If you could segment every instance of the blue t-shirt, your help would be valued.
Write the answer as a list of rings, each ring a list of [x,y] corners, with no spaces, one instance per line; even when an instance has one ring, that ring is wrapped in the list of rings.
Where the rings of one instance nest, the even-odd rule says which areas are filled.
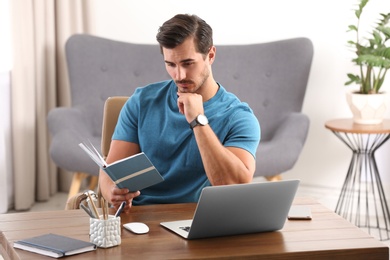
[[[205,172],[198,147],[193,133],[184,115],[179,112],[177,104],[177,88],[173,80],[154,83],[144,87],[137,88],[122,109],[112,139],[131,142],[139,144],[141,151],[146,154],[164,178],[163,182],[142,190],[141,195],[133,200],[133,205],[197,202],[203,188],[211,185]],[[247,104],[242,102],[234,95],[228,92],[220,85],[219,89],[215,96],[204,103],[204,110],[211,127],[220,141],[225,147],[230,146],[238,147],[249,151],[254,157],[260,140],[260,124]]]

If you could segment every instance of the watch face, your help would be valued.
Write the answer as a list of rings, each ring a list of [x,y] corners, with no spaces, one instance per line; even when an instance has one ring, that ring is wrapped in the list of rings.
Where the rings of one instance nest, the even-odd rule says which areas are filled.
[[[205,125],[208,124],[208,120],[206,116],[201,114],[199,116],[198,114],[197,120],[201,125]]]

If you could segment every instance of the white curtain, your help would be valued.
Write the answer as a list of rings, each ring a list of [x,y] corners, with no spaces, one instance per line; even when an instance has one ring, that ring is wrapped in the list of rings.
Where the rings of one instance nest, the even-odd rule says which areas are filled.
[[[10,71],[12,62],[11,53],[11,36],[9,4],[11,0],[1,0],[0,3],[0,61],[0,166],[0,213],[5,213],[9,209],[13,199],[13,186],[11,162],[12,161],[11,154],[11,134],[10,111]]]
[[[29,209],[35,201],[46,200],[58,190],[58,184],[57,169],[50,159],[48,151],[50,141],[50,137],[47,129],[46,118],[49,110],[57,106],[66,106],[70,104],[70,98],[64,50],[64,46],[68,37],[75,33],[92,33],[93,11],[92,6],[93,0],[68,0],[64,1],[48,0],[11,0],[13,44],[13,64],[11,81],[12,139],[13,166],[15,195],[15,210],[22,210]]]
[[[0,166],[0,214],[8,211],[12,202],[13,197],[12,193],[13,191],[12,187],[13,187],[11,160],[11,143],[10,108],[10,75],[9,71],[1,72],[0,70]]]

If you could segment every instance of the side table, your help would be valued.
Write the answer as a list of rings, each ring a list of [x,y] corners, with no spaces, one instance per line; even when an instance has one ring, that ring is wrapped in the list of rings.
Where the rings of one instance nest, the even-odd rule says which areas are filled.
[[[352,119],[338,119],[327,121],[324,126],[330,130],[344,143],[351,149],[353,153],[344,183],[337,203],[335,212],[349,221],[359,227],[367,228],[370,235],[375,230],[378,234],[380,240],[389,240],[390,222],[390,216],[389,209],[375,157],[375,153],[379,147],[383,145],[390,137],[390,119],[385,119],[382,124],[369,125],[355,124]]]

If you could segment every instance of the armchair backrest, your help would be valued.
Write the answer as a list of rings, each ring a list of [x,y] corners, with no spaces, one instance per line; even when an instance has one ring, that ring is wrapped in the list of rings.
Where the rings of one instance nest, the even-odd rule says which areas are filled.
[[[288,114],[295,112],[301,112],[305,95],[313,54],[313,46],[311,41],[306,38],[295,38],[284,40],[257,44],[243,45],[217,46],[216,60],[213,65],[213,72],[214,78],[224,86],[229,91],[235,94],[243,101],[248,103],[261,123],[262,140],[270,140],[278,127]]]
[[[142,86],[152,82],[165,80],[170,78],[165,69],[163,58],[157,45],[135,44],[116,41],[90,35],[82,34],[75,34],[68,39],[65,47],[71,91],[71,99],[73,107],[79,107],[88,117],[88,126],[93,131],[95,136],[101,136],[103,109],[106,99],[111,96],[131,96],[136,87]]]
[[[217,55],[213,68],[213,74],[216,80],[227,89],[249,104],[260,121],[262,130],[262,140],[270,140],[277,127],[290,112],[301,112],[312,60],[313,52],[312,42],[306,38],[296,38],[271,42],[245,45],[225,45],[217,46]],[[158,45],[138,44],[117,41],[84,34],[77,34],[70,37],[66,44],[66,52],[71,89],[72,106],[77,106],[88,115],[88,124],[97,136],[101,135],[104,101],[111,96],[130,96],[136,87],[142,86],[153,82],[170,79],[165,69],[163,58]]]

